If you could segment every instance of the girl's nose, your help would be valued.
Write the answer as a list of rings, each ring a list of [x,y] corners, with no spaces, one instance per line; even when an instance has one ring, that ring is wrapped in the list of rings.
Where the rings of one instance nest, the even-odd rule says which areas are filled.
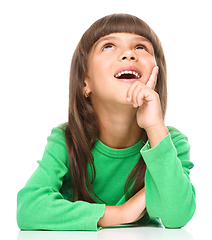
[[[137,61],[137,59],[138,61],[137,56],[134,51],[130,50],[126,50],[128,51],[125,51],[120,55],[119,60],[122,61]]]

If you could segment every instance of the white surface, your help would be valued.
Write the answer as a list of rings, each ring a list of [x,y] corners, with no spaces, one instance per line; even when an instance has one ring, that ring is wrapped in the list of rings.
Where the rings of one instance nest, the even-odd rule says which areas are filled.
[[[101,231],[97,232],[61,232],[63,233],[57,232],[20,232],[18,236],[18,240],[26,240],[30,239],[31,240],[35,239],[44,240],[54,240],[58,239],[69,240],[71,239],[78,240],[84,239],[89,240],[110,240],[108,239],[121,240],[125,239],[136,240],[140,239],[145,240],[153,239],[162,240],[192,240],[194,239],[191,234],[187,231],[183,229],[179,230],[170,230],[161,228],[143,227],[139,227],[137,228],[105,229]]]
[[[211,106],[212,102],[211,89],[212,78],[211,73],[212,39],[211,28],[212,18],[210,0],[204,0],[154,1],[133,0],[129,1],[108,1],[104,2],[88,1],[23,0],[15,1],[8,0],[0,2],[0,22],[1,26],[0,51],[0,92],[1,116],[0,120],[1,128],[1,202],[0,207],[1,231],[7,233],[8,238],[4,234],[4,239],[48,239],[60,235],[62,239],[78,239],[82,238],[100,239],[119,238],[142,239],[193,239],[201,239],[203,231],[205,236],[209,236],[210,226],[210,217],[212,213],[210,197],[211,193],[211,127],[212,121]],[[67,120],[69,71],[72,54],[82,34],[94,21],[105,15],[119,12],[129,13],[138,16],[149,24],[158,35],[163,45],[167,61],[168,73],[168,107],[166,119],[166,124],[174,126],[187,135],[191,145],[191,159],[195,166],[191,173],[191,178],[197,193],[197,209],[194,217],[188,225],[182,230],[170,230],[146,228],[108,229],[96,233],[72,232],[68,233],[46,232],[39,233],[19,232],[16,223],[16,196],[37,166],[36,160],[41,159],[46,142],[46,138],[52,128]]]
[[[90,240],[123,240],[125,239],[136,240],[140,239],[145,240],[201,240],[203,237],[203,233],[200,228],[194,229],[195,228],[189,229],[188,226],[181,229],[168,229],[156,227],[126,227],[128,226],[120,228],[113,228],[103,229],[97,232],[79,231],[67,231],[62,232],[56,231],[19,231],[17,235],[17,240],[57,240],[55,239],[70,240],[70,239],[79,240],[83,239]],[[204,230],[204,239],[208,239],[208,240],[212,239],[212,235],[209,229],[205,225]]]

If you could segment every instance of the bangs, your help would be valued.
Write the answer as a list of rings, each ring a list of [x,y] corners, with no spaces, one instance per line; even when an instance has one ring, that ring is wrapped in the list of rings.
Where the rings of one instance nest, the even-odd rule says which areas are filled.
[[[97,22],[96,23],[95,27],[97,31],[93,31],[96,33],[94,37],[95,41],[96,41],[102,37],[108,35],[112,33],[132,33],[144,36],[145,37],[149,40],[149,27],[141,20],[134,16],[126,14],[113,14],[99,20],[101,21]]]
[[[102,18],[98,20],[94,23],[91,26],[84,34],[81,39],[84,44],[85,48],[91,50],[92,46],[102,37],[103,37],[112,33],[131,33],[140,35],[144,37],[150,41],[153,45],[153,48],[156,42],[155,35],[151,28],[143,21],[140,19],[132,15],[126,14],[113,14]]]

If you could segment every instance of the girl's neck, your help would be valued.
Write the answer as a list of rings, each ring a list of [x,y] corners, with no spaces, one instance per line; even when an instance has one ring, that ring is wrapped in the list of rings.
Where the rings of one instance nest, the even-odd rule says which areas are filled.
[[[128,111],[124,110],[124,111],[120,108],[116,109],[112,108],[109,111],[108,108],[105,112],[104,109],[101,109],[101,113],[97,112],[98,117],[99,115],[99,121],[100,133],[99,138],[103,143],[109,147],[119,149],[130,147],[134,145],[139,141],[141,140],[142,136],[143,130],[138,126],[136,116],[136,109],[129,108]]]

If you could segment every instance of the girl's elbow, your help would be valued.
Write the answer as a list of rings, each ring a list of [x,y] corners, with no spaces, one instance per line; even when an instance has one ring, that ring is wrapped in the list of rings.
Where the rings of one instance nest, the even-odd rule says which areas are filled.
[[[21,191],[18,193],[17,200],[17,205],[16,218],[17,224],[19,228],[19,229],[24,230],[34,230],[32,224],[33,221],[32,220],[33,218],[30,206],[29,205],[27,199],[22,196]]]
[[[30,226],[32,221],[32,216],[30,216],[30,209],[25,206],[24,205],[26,204],[22,204],[20,207],[18,204],[17,209],[16,218],[18,227],[20,228],[18,229],[25,230],[33,230],[32,226]]]
[[[28,226],[29,222],[28,217],[25,210],[23,210],[23,207],[19,207],[17,210],[16,216],[17,222],[17,226],[18,224],[19,229],[24,230],[26,230],[30,227]]]
[[[27,230],[26,221],[22,221],[21,218],[20,219],[18,212],[17,214],[17,224],[19,229],[22,230]]]
[[[23,206],[18,209],[17,210],[16,218],[17,222],[17,224],[20,230],[29,230],[33,231],[38,230],[40,229],[38,225],[38,223],[36,219],[37,218],[36,214],[31,211],[29,207],[28,209],[27,206]]]
[[[172,211],[171,215],[169,212],[168,217],[164,217],[164,219],[161,219],[163,224],[165,228],[168,228],[175,229],[184,227],[192,218],[194,214],[196,208],[196,204],[193,204],[193,206],[188,206],[188,208],[186,209],[181,209],[173,211]]]
[[[176,219],[172,220],[164,221],[162,221],[165,228],[172,229],[178,229],[184,227],[189,221],[188,219],[188,221]]]

